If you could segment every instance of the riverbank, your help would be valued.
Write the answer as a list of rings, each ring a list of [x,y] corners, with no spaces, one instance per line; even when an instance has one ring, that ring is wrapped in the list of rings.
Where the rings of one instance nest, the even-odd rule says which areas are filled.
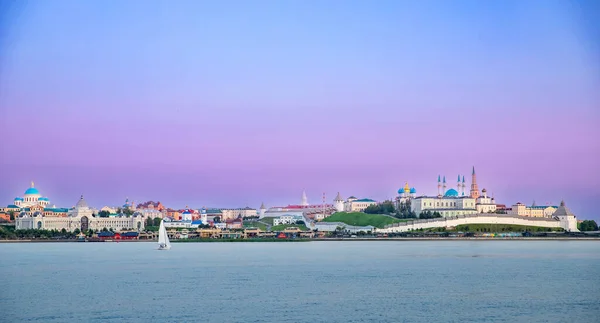
[[[356,241],[513,241],[517,240],[522,241],[600,241],[600,237],[403,237],[381,238],[360,238],[325,238],[303,239],[211,239],[190,239],[172,240],[171,242],[176,244],[181,243],[203,243],[226,242],[250,243],[255,242],[299,242],[322,241],[345,241],[349,242]],[[25,239],[23,240],[0,240],[0,243],[63,243],[68,242],[79,243],[83,243],[84,241],[72,240],[53,240],[31,239]],[[108,240],[106,241],[85,241],[86,243],[138,243],[145,242],[156,243],[156,240]]]

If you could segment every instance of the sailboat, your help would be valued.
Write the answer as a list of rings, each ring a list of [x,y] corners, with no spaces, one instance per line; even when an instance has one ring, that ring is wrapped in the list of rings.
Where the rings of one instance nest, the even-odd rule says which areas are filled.
[[[171,246],[166,229],[165,224],[164,226],[164,221],[161,221],[159,231],[159,235],[158,242],[159,246],[158,250],[168,250],[172,247]]]

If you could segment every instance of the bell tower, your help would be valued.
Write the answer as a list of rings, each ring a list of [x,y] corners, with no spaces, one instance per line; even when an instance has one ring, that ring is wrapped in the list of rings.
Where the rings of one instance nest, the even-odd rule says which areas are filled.
[[[472,179],[470,193],[470,197],[476,199],[480,196],[479,189],[478,191],[478,186],[476,180],[476,175],[475,170],[473,165],[472,174]]]

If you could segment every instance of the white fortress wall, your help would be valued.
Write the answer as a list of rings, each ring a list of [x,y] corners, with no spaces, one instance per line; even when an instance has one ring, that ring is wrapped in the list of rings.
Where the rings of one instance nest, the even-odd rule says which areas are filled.
[[[540,218],[504,215],[476,214],[471,215],[467,215],[433,219],[416,219],[412,221],[402,222],[387,226],[383,229],[377,229],[377,232],[389,233],[392,232],[404,232],[412,230],[425,229],[441,227],[454,227],[459,225],[480,224],[498,224],[513,225],[534,226],[552,228],[560,228],[565,225],[558,220],[549,218]]]

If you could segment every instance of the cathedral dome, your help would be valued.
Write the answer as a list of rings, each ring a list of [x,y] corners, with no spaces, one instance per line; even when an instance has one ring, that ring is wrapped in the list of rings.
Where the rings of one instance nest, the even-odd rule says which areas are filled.
[[[27,189],[24,194],[27,195],[40,195],[39,191],[35,188],[33,187],[31,187]]]
[[[398,194],[403,194],[404,193],[404,189],[402,188],[401,187],[398,191]]]
[[[449,189],[449,191],[448,189],[444,195],[446,197],[458,197],[459,194],[458,193],[455,189]]]
[[[88,207],[88,205],[86,201],[84,200],[83,196],[83,194],[78,202],[77,201],[76,208],[79,208]]]
[[[414,188],[410,188],[410,192],[411,194],[415,194],[416,193],[416,189],[413,187]]]

